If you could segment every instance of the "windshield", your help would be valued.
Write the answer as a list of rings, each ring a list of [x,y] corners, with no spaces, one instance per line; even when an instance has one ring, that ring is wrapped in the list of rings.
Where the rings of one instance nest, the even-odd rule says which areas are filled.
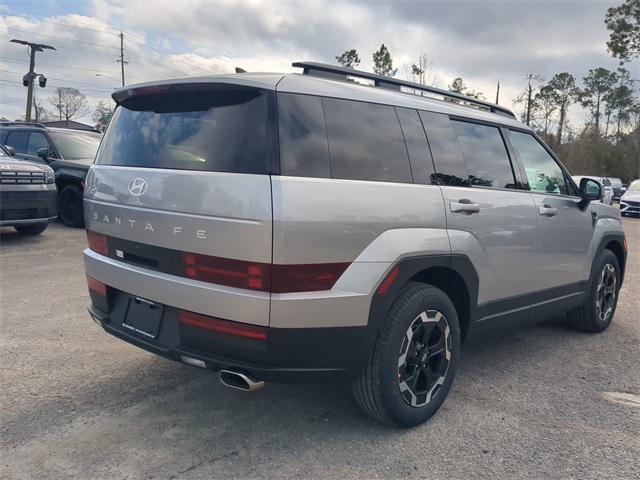
[[[101,164],[155,168],[262,174],[267,173],[275,144],[274,126],[270,120],[272,110],[269,93],[257,89],[223,86],[201,86],[198,91],[180,89],[149,95],[137,95],[127,100],[117,108],[106,133],[96,163]]]
[[[100,134],[85,132],[73,132],[51,131],[49,132],[60,153],[65,160],[94,159],[101,139]]]
[[[640,191],[640,181],[635,181],[631,183],[627,189],[627,191]]]

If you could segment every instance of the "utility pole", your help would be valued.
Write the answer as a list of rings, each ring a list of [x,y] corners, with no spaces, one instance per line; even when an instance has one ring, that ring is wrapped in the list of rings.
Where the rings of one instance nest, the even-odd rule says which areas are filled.
[[[496,96],[495,105],[499,104],[500,85],[500,84],[499,80],[497,84]]]
[[[35,71],[35,58],[36,52],[41,52],[46,49],[57,50],[53,47],[48,45],[34,43],[16,39],[12,39],[9,43],[15,43],[25,45],[28,47],[30,58],[30,65],[28,74],[23,77],[23,85],[28,86],[27,101],[25,119],[27,122],[31,121],[31,116],[33,97],[33,92],[34,80],[39,76],[41,77],[40,82],[41,87],[46,86],[46,78],[42,75],[38,75]]]
[[[123,32],[120,32],[120,58],[116,61],[121,64],[121,82],[123,87],[125,84],[125,78],[124,65],[129,63],[130,62],[124,60],[124,36]]]

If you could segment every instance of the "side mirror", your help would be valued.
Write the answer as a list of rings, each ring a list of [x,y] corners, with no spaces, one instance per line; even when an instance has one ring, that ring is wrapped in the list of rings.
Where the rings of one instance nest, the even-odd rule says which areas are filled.
[[[9,154],[9,155],[14,156],[15,156],[15,148],[9,145],[4,145],[4,147]]]
[[[46,147],[44,147],[37,150],[37,156],[41,158],[47,162],[49,161],[49,149]]]
[[[604,190],[600,182],[592,178],[585,178],[580,179],[579,192],[580,196],[583,201],[587,202],[594,201],[598,201],[603,198]]]

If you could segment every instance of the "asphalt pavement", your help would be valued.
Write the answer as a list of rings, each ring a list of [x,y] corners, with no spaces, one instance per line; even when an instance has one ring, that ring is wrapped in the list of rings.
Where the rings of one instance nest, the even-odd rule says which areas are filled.
[[[87,315],[88,295],[80,255],[86,243],[84,231],[53,224],[39,238],[18,237],[11,229],[0,229],[0,477],[6,479],[102,479],[324,478],[543,479],[640,479],[640,219],[623,219],[630,251],[626,278],[612,326],[604,334],[585,334],[566,327],[561,318],[515,325],[501,324],[477,330],[464,346],[462,362],[452,391],[441,410],[428,423],[406,431],[379,425],[360,412],[351,399],[348,385],[339,381],[307,385],[269,384],[255,395],[223,388],[214,373],[156,357],[106,334]]]

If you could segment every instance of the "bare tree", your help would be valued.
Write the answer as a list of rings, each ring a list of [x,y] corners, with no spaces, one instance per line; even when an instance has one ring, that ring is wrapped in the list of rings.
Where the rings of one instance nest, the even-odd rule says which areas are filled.
[[[96,123],[96,128],[104,132],[113,114],[114,110],[114,106],[111,101],[107,101],[101,100],[96,105],[92,118]]]
[[[437,73],[434,67],[433,61],[428,56],[426,53],[421,53],[418,57],[415,62],[405,63],[402,68],[403,73],[406,79],[416,83],[432,86],[436,86],[437,82]]]
[[[64,119],[67,126],[69,121],[75,118],[78,118],[88,114],[89,110],[87,99],[78,89],[65,87],[66,88],[57,88],[56,95],[49,98],[49,102],[58,110],[60,120]]]
[[[34,91],[32,101],[32,105],[34,117],[34,122],[40,122],[44,121],[49,120],[49,114],[48,110],[44,107],[43,101]]]

